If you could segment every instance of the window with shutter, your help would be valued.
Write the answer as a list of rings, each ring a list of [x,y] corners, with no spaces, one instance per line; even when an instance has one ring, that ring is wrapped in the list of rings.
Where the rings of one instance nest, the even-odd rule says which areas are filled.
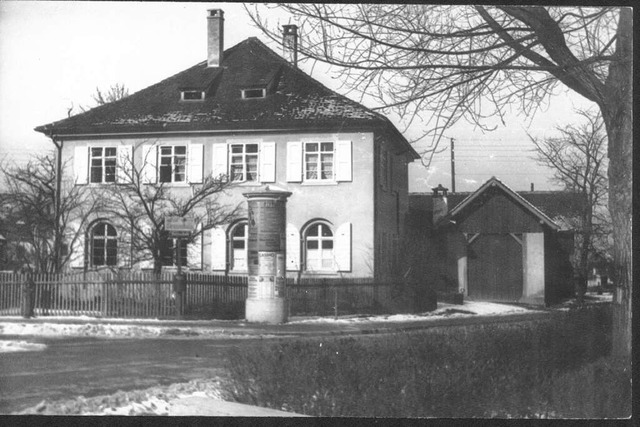
[[[223,227],[216,227],[210,230],[211,240],[211,270],[227,270],[227,257],[227,247],[226,233]]]
[[[154,145],[143,145],[142,148],[142,163],[140,167],[143,182],[149,184],[155,184],[157,175],[157,147]]]
[[[221,178],[226,180],[228,176],[228,169],[227,171],[228,162],[227,143],[217,143],[212,145],[212,176],[216,178]]]
[[[351,251],[352,243],[351,245],[352,234],[351,230],[352,226],[350,222],[342,224],[337,228],[335,238],[335,259],[338,272],[339,271],[351,271],[351,261],[352,255]]]
[[[229,231],[229,249],[230,270],[239,272],[243,272],[247,271],[247,263],[248,231],[248,222],[244,220],[235,224]]]
[[[187,264],[189,268],[193,270],[197,270],[202,269],[202,242],[203,238],[202,234],[198,234],[187,246]],[[197,232],[201,229],[200,225],[197,226]]]
[[[132,178],[133,162],[133,149],[132,145],[121,145],[117,147],[117,182],[121,184],[131,182]]]
[[[77,184],[87,184],[88,180],[88,146],[75,146],[74,149],[74,157],[73,161],[74,169],[74,176]]]
[[[262,142],[260,149],[260,181],[264,183],[276,182],[276,142]]]
[[[336,144],[336,181],[352,181],[352,145],[351,141],[338,141]]]
[[[318,272],[325,271],[335,271],[334,256],[334,235],[329,223],[322,221],[312,223],[306,227],[304,234],[305,264],[305,270],[310,271]]]
[[[296,141],[289,141],[287,144],[287,182],[302,182],[302,175],[303,171],[302,164],[302,142]]]
[[[204,148],[203,144],[196,143],[192,143],[188,145],[189,149],[188,166],[189,175],[188,179],[190,183],[195,184],[202,183],[203,175],[203,156]]]
[[[300,271],[300,234],[296,226],[292,224],[287,224],[286,229],[286,267],[287,271]]]

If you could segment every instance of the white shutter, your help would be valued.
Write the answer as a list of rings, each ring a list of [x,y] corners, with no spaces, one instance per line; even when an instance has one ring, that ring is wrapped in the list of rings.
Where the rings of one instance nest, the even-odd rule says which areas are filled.
[[[203,144],[198,144],[191,143],[189,146],[189,157],[188,162],[189,182],[197,184],[198,183],[202,183],[203,173],[203,154],[204,148]]]
[[[212,175],[215,179],[222,175],[226,177],[228,173],[228,160],[227,143],[218,143],[212,145]]]
[[[154,145],[144,145],[142,147],[141,172],[142,182],[149,184],[155,184],[157,174],[156,170],[157,160],[157,147]]]
[[[88,180],[88,146],[75,146],[74,151],[74,173],[76,184],[87,184]]]
[[[187,247],[187,264],[190,269],[202,269],[202,237],[203,239],[202,233],[195,237],[191,243]],[[198,224],[197,231],[200,231],[202,225]]]
[[[70,249],[71,253],[69,264],[71,268],[83,268],[85,260],[85,234],[83,230],[80,230],[80,225],[76,222],[72,222],[69,227],[72,233],[71,238],[73,239],[75,236],[75,240],[72,244]]]
[[[336,181],[352,181],[352,146],[351,141],[337,141],[336,148]]]
[[[339,226],[335,234],[335,243],[334,256],[338,272],[339,271],[351,271],[351,223],[347,222]]]
[[[121,145],[117,147],[117,182],[122,184],[131,182],[133,161],[132,152],[133,154],[133,147],[130,145]]]
[[[302,182],[302,142],[296,141],[289,141],[287,144],[287,182]]]
[[[139,268],[144,269],[150,269],[154,268],[154,262],[152,254],[150,250],[146,249],[141,251],[142,253],[143,260],[139,261]],[[146,236],[150,236],[152,232],[152,225],[148,219],[142,219],[143,224],[141,226],[142,233]]]
[[[129,268],[131,265],[131,233],[129,227],[122,227],[117,229],[118,235],[117,246],[118,252],[117,256],[118,266],[122,268]]]
[[[261,144],[260,159],[260,182],[275,182],[276,146],[275,142],[264,142]]]
[[[300,253],[301,251],[300,234],[297,228],[292,224],[287,224],[286,229],[286,271],[300,271]]]
[[[221,227],[216,227],[211,230],[211,270],[226,270],[227,258],[227,245],[226,234],[225,230]]]

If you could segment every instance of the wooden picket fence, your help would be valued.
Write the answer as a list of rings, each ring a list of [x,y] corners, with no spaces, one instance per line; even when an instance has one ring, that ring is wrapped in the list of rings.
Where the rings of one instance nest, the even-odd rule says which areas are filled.
[[[31,289],[36,316],[83,316],[121,318],[173,318],[177,316],[177,302],[173,287],[173,273],[164,273],[159,276],[144,272],[115,272],[107,271],[52,275],[31,275],[31,288],[26,275],[0,273],[0,315],[21,315],[26,293]],[[372,313],[381,311],[391,291],[391,285],[377,283],[369,278],[331,279],[287,279],[286,293],[290,316],[301,315],[315,315],[328,316],[344,314]],[[246,276],[230,276],[194,273],[187,273],[182,317],[207,319],[220,318],[234,319],[243,318],[248,280]]]

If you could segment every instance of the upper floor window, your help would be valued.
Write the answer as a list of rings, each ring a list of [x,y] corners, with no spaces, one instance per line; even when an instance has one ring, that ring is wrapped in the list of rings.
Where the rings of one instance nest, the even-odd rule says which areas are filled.
[[[95,267],[102,266],[113,266],[117,265],[117,234],[115,228],[111,225],[105,222],[99,222],[91,229],[90,238],[90,258],[91,266]]]
[[[159,181],[162,183],[181,183],[186,182],[186,170],[187,148],[186,146],[175,145],[177,146],[161,146],[159,152],[160,167],[159,168]]]
[[[90,183],[112,183],[116,181],[116,171],[117,147],[90,147]]]
[[[248,143],[246,144],[231,144],[230,149],[230,173],[232,181],[249,182],[253,182],[258,181],[258,161],[259,145],[255,143]]]
[[[241,221],[234,226],[230,231],[229,235],[230,245],[230,260],[231,262],[230,269],[234,271],[247,271],[247,256],[248,234],[248,225],[247,221]]]
[[[306,270],[311,271],[330,271],[334,270],[334,240],[333,233],[328,224],[321,222],[314,222],[306,230],[304,234],[305,262]]]
[[[318,180],[334,180],[334,142],[306,142],[304,145],[304,174],[305,180],[311,181]]]

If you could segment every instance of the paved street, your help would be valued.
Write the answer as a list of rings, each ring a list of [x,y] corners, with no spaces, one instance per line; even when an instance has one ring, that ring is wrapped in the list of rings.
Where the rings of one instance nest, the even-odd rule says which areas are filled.
[[[113,393],[119,390],[125,391],[188,381],[192,379],[213,377],[221,373],[220,367],[226,352],[231,346],[249,346],[260,341],[259,339],[218,339],[214,340],[166,339],[146,339],[142,340],[120,339],[110,340],[91,338],[77,338],[51,339],[18,337],[17,339],[47,344],[45,351],[6,353],[0,354],[0,412],[5,414],[34,405],[45,399],[53,400],[64,399],[82,395],[86,397]],[[11,338],[3,335],[2,340]]]

